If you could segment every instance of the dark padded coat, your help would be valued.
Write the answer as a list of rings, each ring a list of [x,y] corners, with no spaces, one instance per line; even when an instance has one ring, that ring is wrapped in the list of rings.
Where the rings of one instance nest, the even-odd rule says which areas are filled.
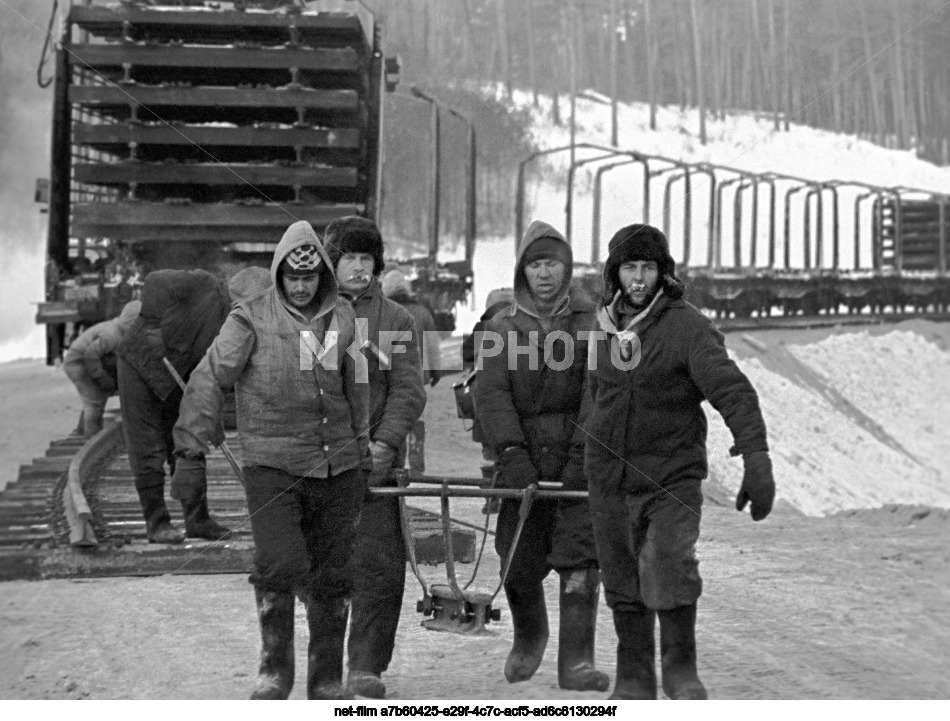
[[[519,249],[515,288],[519,301],[486,323],[486,330],[501,334],[507,346],[509,332],[516,333],[519,347],[528,347],[534,333],[538,359],[536,370],[529,369],[529,358],[523,354],[517,356],[517,366],[511,371],[508,367],[508,353],[504,350],[496,355],[484,354],[476,388],[476,414],[486,443],[497,453],[509,446],[522,446],[526,448],[542,480],[559,481],[572,445],[578,451],[585,443],[582,429],[586,384],[587,342],[577,334],[590,330],[593,322],[592,307],[569,300],[567,294],[570,283],[570,266],[565,278],[563,300],[552,317],[548,332],[565,331],[573,340],[573,360],[568,368],[556,371],[544,362],[545,332],[525,300],[527,285],[522,266],[525,252],[532,243],[542,238],[564,238],[545,223],[535,223],[526,235]],[[559,341],[552,345],[554,360],[564,359],[564,343]]]
[[[383,295],[378,280],[374,277],[369,287],[362,293],[351,301],[358,323],[365,318],[366,336],[390,358],[390,368],[386,369],[372,349],[365,352],[368,363],[370,395],[370,438],[374,441],[382,441],[394,448],[401,449],[416,420],[421,416],[426,400],[420,360],[419,338],[413,318],[406,309]],[[390,336],[392,343],[387,343],[385,335],[381,336],[381,332],[399,334]]]
[[[708,472],[706,448],[707,422],[701,404],[706,399],[722,415],[735,440],[733,456],[767,449],[766,430],[755,389],[726,352],[723,335],[692,304],[661,295],[638,328],[640,362],[631,371],[618,368],[611,358],[619,358],[617,329],[606,307],[598,310],[598,328],[606,332],[607,340],[596,341],[596,368],[590,368],[589,380],[592,403],[585,427],[589,435],[585,456],[585,474],[590,482],[606,489],[635,492],[666,485],[682,477],[704,478]]]

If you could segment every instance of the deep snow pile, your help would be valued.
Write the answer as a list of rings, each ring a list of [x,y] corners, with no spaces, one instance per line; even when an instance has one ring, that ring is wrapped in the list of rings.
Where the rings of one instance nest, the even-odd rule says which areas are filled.
[[[832,336],[820,342],[788,347],[792,354],[821,376],[853,409],[814,388],[804,386],[769,370],[756,358],[737,361],[758,391],[769,433],[779,497],[811,516],[852,508],[871,507],[892,503],[950,507],[950,436],[943,425],[950,416],[950,355],[914,333],[895,331],[878,337],[861,332]],[[742,461],[727,458],[732,438],[719,415],[707,407],[711,477],[734,493],[741,482]],[[869,428],[863,416],[878,424]]]

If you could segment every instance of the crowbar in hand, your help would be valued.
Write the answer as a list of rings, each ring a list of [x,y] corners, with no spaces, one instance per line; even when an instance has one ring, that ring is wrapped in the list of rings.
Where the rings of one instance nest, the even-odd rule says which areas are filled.
[[[243,485],[244,481],[243,473],[235,457],[223,439],[216,447],[220,449],[225,457],[228,461],[237,477]],[[162,362],[184,393],[186,389],[186,384],[175,368],[167,358],[163,357]]]

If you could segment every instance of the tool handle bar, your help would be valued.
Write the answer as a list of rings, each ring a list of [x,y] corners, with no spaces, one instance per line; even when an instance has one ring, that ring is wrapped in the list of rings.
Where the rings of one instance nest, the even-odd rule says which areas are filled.
[[[507,489],[490,489],[448,486],[446,495],[453,497],[502,498],[522,498],[525,490]],[[370,488],[369,492],[378,497],[440,497],[443,493],[442,488],[403,488],[382,487],[378,488]],[[536,499],[568,499],[585,500],[589,497],[586,491],[540,490],[535,492]]]

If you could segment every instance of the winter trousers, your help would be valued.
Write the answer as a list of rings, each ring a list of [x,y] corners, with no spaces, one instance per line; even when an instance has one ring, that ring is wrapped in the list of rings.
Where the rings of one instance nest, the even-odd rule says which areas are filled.
[[[355,576],[351,612],[351,623],[347,649],[349,670],[378,674],[385,672],[392,658],[404,591],[407,557],[401,530],[398,499],[377,497],[364,504],[358,527],[353,563]]]
[[[543,581],[552,569],[557,571],[598,566],[590,509],[586,501],[539,500],[534,502],[522,530],[505,585],[515,588],[532,588]],[[510,551],[519,518],[520,499],[505,499],[502,503],[496,529],[495,547],[503,564]]]
[[[606,491],[591,482],[589,488],[594,532],[607,604],[614,611],[634,611],[643,607],[659,611],[695,604],[703,589],[694,550],[699,536],[702,500],[701,479],[683,478],[646,492]]]
[[[255,548],[254,567],[249,579],[254,586],[263,591],[299,593],[321,601],[347,598],[352,590],[352,569],[351,560],[356,528],[365,489],[362,473],[355,469],[324,478],[303,477],[267,467],[251,466],[244,468],[247,502]]]
[[[135,480],[135,488],[140,491],[165,484],[165,462],[173,472],[174,467],[174,445],[172,431],[177,419],[182,392],[177,388],[164,400],[158,397],[137,370],[120,357],[118,361],[118,382],[122,420],[126,446]]]

